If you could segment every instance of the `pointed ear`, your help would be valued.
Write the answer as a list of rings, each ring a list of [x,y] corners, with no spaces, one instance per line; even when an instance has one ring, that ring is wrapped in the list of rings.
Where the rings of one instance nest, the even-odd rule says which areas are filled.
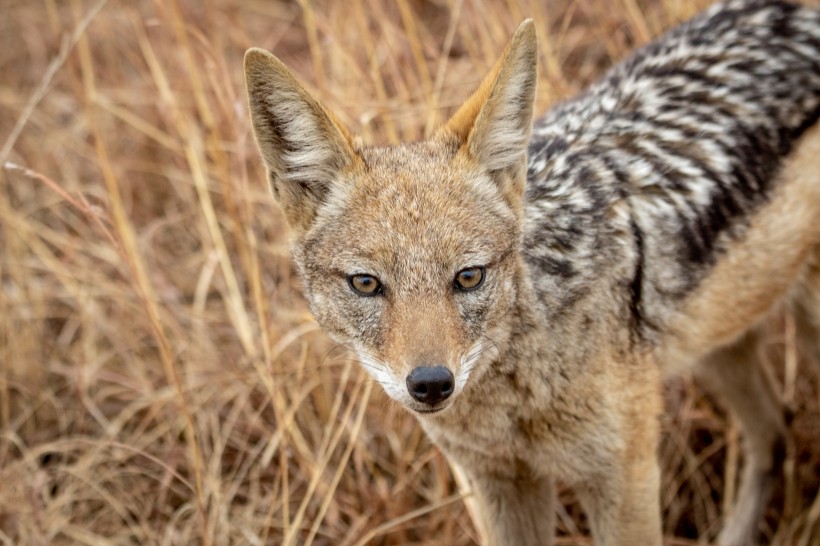
[[[533,20],[527,19],[518,28],[508,45],[503,55],[475,93],[470,97],[438,133],[445,138],[457,138],[465,151],[491,173],[514,174],[509,170],[523,168],[531,130],[537,74],[537,40]],[[513,176],[521,179],[518,191],[523,192],[523,176]]]
[[[289,225],[299,235],[310,227],[317,211],[340,172],[351,166],[358,156],[353,149],[351,136],[337,120],[315,100],[279,59],[262,49],[252,48],[245,53],[244,64],[250,111],[257,144],[268,171],[272,192],[283,208]]]

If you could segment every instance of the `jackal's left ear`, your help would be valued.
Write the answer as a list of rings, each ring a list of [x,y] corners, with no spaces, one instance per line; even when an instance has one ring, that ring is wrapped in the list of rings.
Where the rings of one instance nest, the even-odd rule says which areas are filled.
[[[354,150],[351,136],[339,121],[314,98],[278,58],[264,50],[254,48],[247,51],[245,58],[245,71],[251,117],[258,146],[269,173],[271,189],[282,207],[289,225],[297,235],[304,233],[312,224],[319,206],[324,202],[332,186],[339,178],[339,174],[356,162],[358,155]]]
[[[510,169],[520,169],[524,167],[527,145],[531,131],[537,75],[537,40],[533,20],[527,19],[518,28],[501,58],[479,88],[461,107],[438,133],[445,138],[454,136],[458,138],[469,154],[491,173],[509,174]],[[513,179],[514,188],[501,188],[504,193],[511,190],[520,196],[523,191],[523,176],[503,176],[499,181]]]

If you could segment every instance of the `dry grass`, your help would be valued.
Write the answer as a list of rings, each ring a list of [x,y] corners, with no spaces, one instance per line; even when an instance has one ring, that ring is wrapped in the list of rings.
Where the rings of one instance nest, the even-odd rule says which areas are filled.
[[[348,353],[325,340],[308,314],[290,265],[282,217],[267,195],[246,112],[240,57],[251,44],[274,50],[368,141],[387,142],[422,137],[476,86],[521,18],[532,15],[539,25],[541,52],[539,109],[574,92],[627,51],[704,6],[706,0],[508,0],[287,1],[237,0],[179,1],[5,0],[0,45],[0,320],[0,544],[440,544],[473,544],[476,536],[445,462],[411,419],[369,382]],[[695,544],[695,536],[714,537],[725,500],[731,498],[738,464],[737,430],[693,384],[681,379],[670,384],[663,445],[665,522],[669,544]],[[797,365],[787,317],[771,341],[772,367],[795,414],[796,448],[791,450],[785,485],[772,504],[765,534],[772,544],[810,546],[820,507],[810,508],[820,466],[818,391],[812,367]],[[584,521],[570,491],[561,491],[560,544],[583,543]]]

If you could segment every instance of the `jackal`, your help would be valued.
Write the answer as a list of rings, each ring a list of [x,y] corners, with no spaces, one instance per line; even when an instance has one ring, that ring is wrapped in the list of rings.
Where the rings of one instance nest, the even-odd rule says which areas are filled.
[[[293,253],[312,312],[327,334],[356,350],[364,367],[393,398],[408,408],[474,491],[479,523],[489,544],[540,545],[553,542],[553,479],[560,479],[577,489],[597,545],[660,545],[659,468],[656,459],[663,373],[689,364],[723,395],[742,423],[747,449],[739,499],[718,540],[725,545],[752,544],[782,459],[787,431],[782,408],[759,365],[755,342],[763,320],[776,306],[793,306],[807,350],[820,355],[820,71],[820,11],[777,1],[736,0],[720,3],[635,53],[577,98],[558,105],[532,125],[536,77],[536,32],[531,20],[521,24],[498,63],[473,96],[429,140],[391,147],[364,147],[270,53],[254,48],[246,53],[245,66],[252,122],[273,192],[291,229]]]

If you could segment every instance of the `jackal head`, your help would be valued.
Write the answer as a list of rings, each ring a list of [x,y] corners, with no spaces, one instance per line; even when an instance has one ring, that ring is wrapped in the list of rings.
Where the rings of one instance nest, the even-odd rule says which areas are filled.
[[[532,21],[523,22],[497,64],[474,94],[430,140],[392,147],[361,147],[332,113],[319,104],[276,57],[258,48],[246,52],[245,67],[251,116],[259,149],[268,169],[271,191],[283,209],[291,231],[293,252],[311,309],[323,329],[335,339],[356,349],[365,368],[392,397],[418,413],[433,413],[447,408],[470,381],[474,381],[492,363],[506,334],[521,272],[519,255],[527,145],[531,128],[536,78],[536,37]]]

